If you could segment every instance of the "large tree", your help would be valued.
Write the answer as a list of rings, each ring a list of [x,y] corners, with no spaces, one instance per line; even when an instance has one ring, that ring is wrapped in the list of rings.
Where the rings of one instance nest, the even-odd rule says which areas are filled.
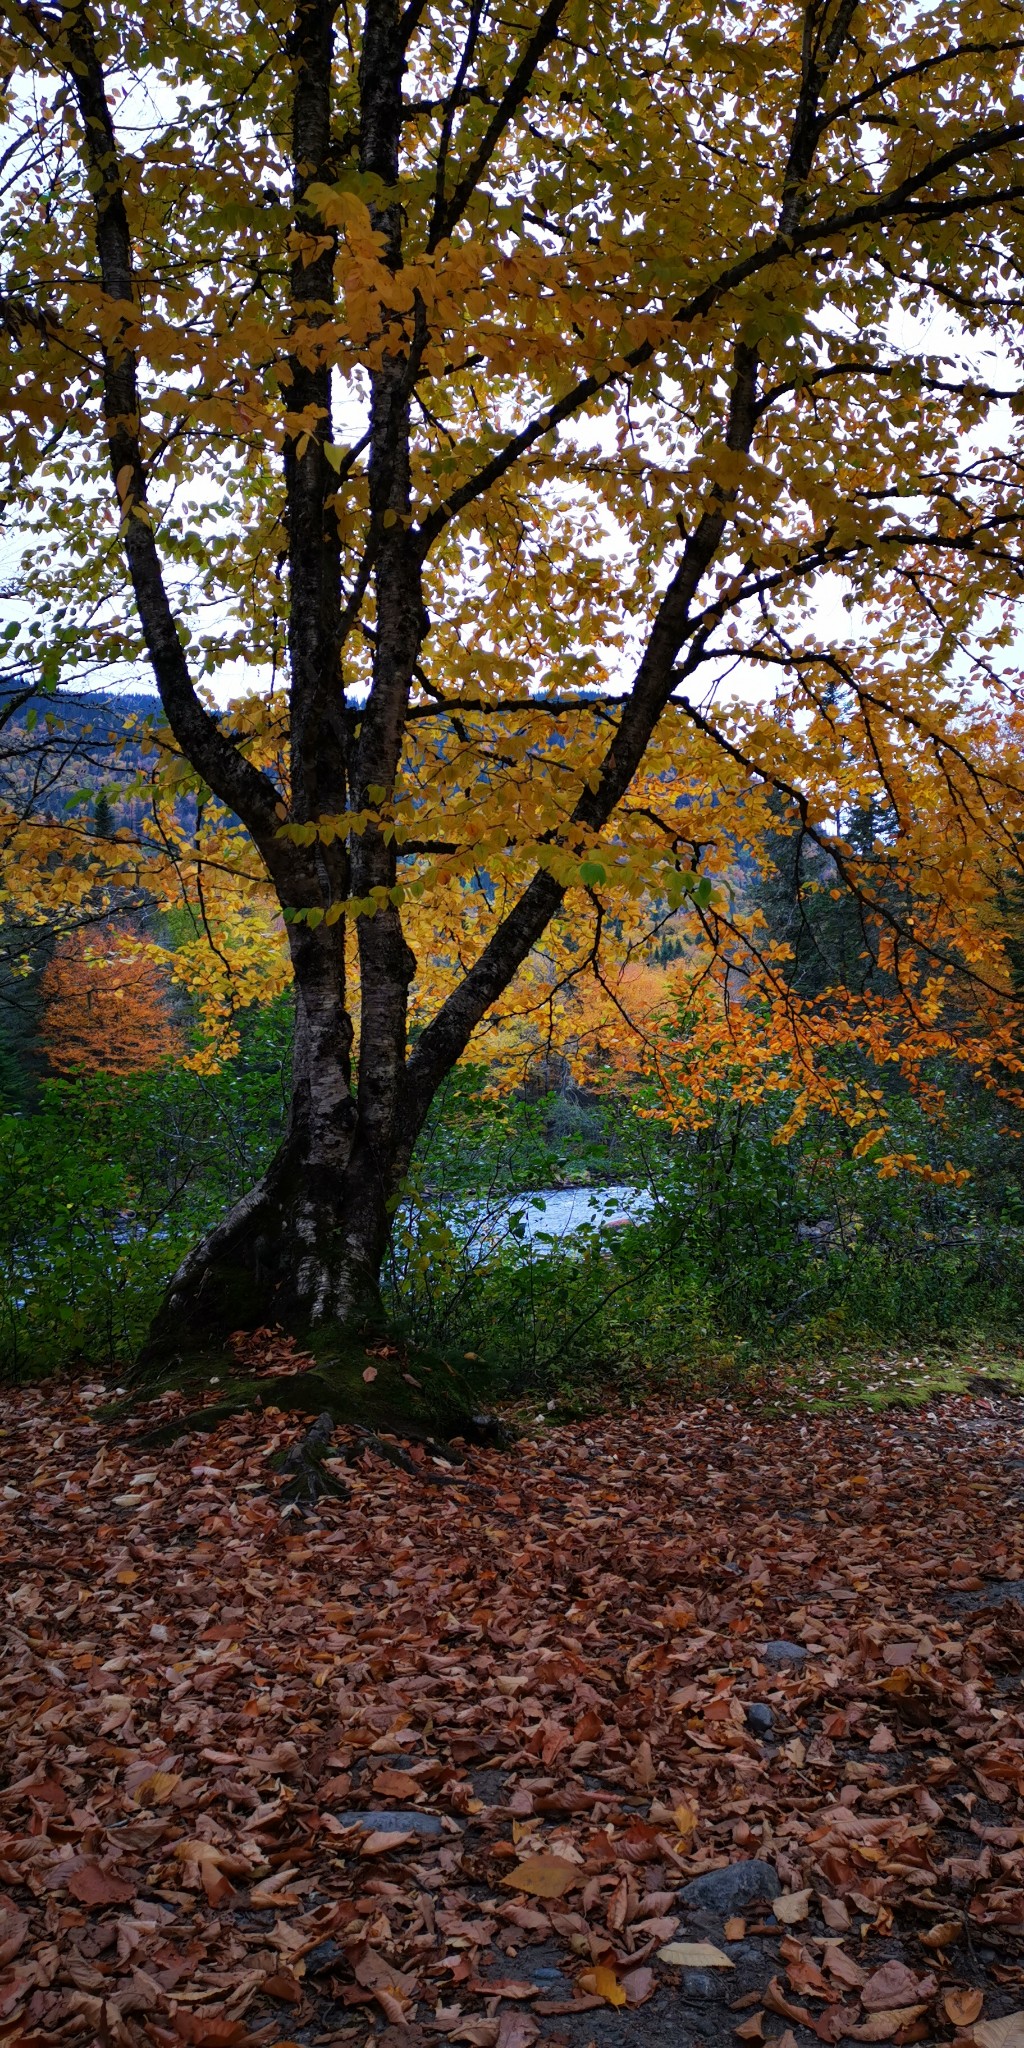
[[[372,1317],[396,1197],[437,1089],[553,927],[596,948],[613,897],[689,903],[708,921],[716,806],[746,819],[767,798],[854,880],[841,805],[881,800],[945,900],[961,852],[929,831],[920,789],[941,792],[950,832],[1000,832],[1021,791],[994,741],[992,701],[1021,578],[1017,379],[1024,190],[1023,13],[1011,0],[871,0],[361,0],[237,7],[233,0],[5,1],[5,392],[14,505],[26,534],[34,610],[12,659],[51,678],[144,648],[196,801],[241,824],[286,922],[296,1009],[293,1101],[287,1135],[266,1177],[190,1256],[172,1282],[156,1336],[176,1346],[270,1318],[304,1332]],[[950,960],[950,924],[898,932],[891,888],[877,891],[880,922],[937,975]],[[715,688],[738,658],[773,684],[768,710],[715,710]],[[205,685],[233,677],[243,702],[228,718]],[[972,733],[983,687],[987,739]]]

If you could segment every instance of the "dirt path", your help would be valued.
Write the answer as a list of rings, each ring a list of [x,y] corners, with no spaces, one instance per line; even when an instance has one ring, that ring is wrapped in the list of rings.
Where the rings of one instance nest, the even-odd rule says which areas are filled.
[[[912,1414],[767,1424],[723,1407],[669,1408],[554,1431],[509,1453],[475,1451],[447,1485],[429,1488],[370,1454],[356,1467],[351,1501],[284,1518],[266,1459],[292,1432],[275,1410],[145,1454],[94,1418],[97,1391],[41,1389],[3,1399],[0,1548],[9,1628],[1,1691],[7,1787],[0,1796],[0,2041],[148,2044],[471,2042],[481,2048],[754,2042],[1001,2040],[991,2023],[1024,2007],[1024,1536],[1022,1404],[961,1398]]]

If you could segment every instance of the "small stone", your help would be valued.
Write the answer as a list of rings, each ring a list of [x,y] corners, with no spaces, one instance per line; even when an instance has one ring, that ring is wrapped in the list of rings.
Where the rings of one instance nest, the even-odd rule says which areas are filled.
[[[761,1658],[768,1664],[777,1665],[792,1663],[796,1664],[805,1662],[809,1652],[802,1646],[783,1639],[775,1639],[766,1643],[760,1651]]]
[[[313,1977],[342,1963],[347,1959],[347,1950],[330,1937],[319,1944],[305,1957],[306,1976]]]
[[[769,1734],[774,1724],[774,1716],[772,1710],[766,1703],[754,1702],[746,1710],[746,1724],[753,1734],[762,1738]]]
[[[342,1812],[335,1817],[343,1827],[359,1827],[367,1833],[382,1832],[414,1832],[424,1838],[440,1836],[444,1831],[443,1822],[438,1815],[418,1811],[372,1811]]]
[[[764,1861],[755,1859],[735,1863],[725,1868],[707,1872],[694,1879],[680,1890],[679,1899],[681,1903],[694,1909],[707,1908],[724,1915],[741,1910],[757,1899],[773,1900],[780,1894],[782,1887],[774,1868]]]

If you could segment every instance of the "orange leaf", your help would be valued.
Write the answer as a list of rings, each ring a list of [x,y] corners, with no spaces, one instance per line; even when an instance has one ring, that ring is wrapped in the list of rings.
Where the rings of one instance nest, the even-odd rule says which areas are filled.
[[[984,2003],[984,1993],[978,1988],[951,1987],[943,1994],[943,2009],[948,2020],[955,2026],[961,2028],[969,2026],[980,2017]]]

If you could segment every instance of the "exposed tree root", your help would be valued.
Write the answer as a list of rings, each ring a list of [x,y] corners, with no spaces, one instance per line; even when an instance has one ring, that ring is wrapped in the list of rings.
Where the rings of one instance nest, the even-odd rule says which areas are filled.
[[[335,1425],[329,1412],[323,1411],[302,1438],[293,1443],[280,1461],[280,1470],[288,1476],[282,1491],[282,1500],[300,1507],[315,1505],[318,1500],[326,1496],[348,1500],[350,1496],[349,1488],[326,1468],[325,1457],[330,1451]]]

